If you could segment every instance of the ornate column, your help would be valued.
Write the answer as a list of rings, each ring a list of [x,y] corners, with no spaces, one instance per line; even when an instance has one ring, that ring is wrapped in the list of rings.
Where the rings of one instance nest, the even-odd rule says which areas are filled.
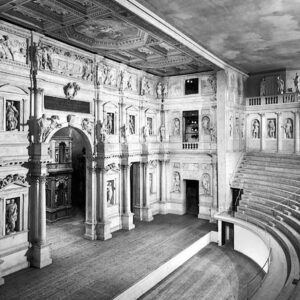
[[[97,186],[96,182],[99,183],[101,182],[100,177],[100,169],[96,169],[96,163],[94,162],[92,157],[87,157],[86,160],[86,196],[85,194],[86,200],[86,204],[85,227],[85,231],[84,238],[91,240],[97,239],[96,228],[97,221],[96,212],[96,196]]]
[[[211,211],[211,217],[215,216],[214,215],[218,210],[218,199],[217,182],[217,157],[218,156],[214,155],[212,157],[212,191],[213,203]]]
[[[140,162],[138,165],[138,171],[137,186],[138,190],[136,194],[137,199],[135,204],[134,207],[134,215],[138,220],[142,220],[143,219],[142,215],[142,211],[144,198],[144,191],[143,184],[144,170],[143,163]]]
[[[39,268],[42,268],[52,263],[50,247],[46,240],[46,189],[45,185],[46,181],[46,173],[41,175],[33,175],[32,179],[34,182],[32,197],[34,198],[30,200],[34,203],[31,207],[31,226],[34,225],[33,232],[33,238],[31,241],[32,245],[31,250],[31,266]]]
[[[161,192],[160,197],[160,213],[162,214],[166,214],[166,186],[167,182],[166,181],[166,162],[167,161],[163,160],[161,161],[160,162],[160,188]]]
[[[282,134],[281,121],[281,117],[282,113],[280,112],[275,113],[277,114],[277,152],[281,152],[282,150]]]
[[[106,178],[105,173],[106,175],[106,171],[103,167],[102,169],[101,167],[99,175],[100,183],[99,181],[96,183],[100,184],[100,189],[99,187],[100,195],[100,220],[97,225],[97,238],[101,240],[106,240],[111,238],[112,237],[110,229],[110,223],[108,219],[107,218],[107,189]]]
[[[123,176],[123,189],[124,209],[124,213],[122,216],[122,228],[127,230],[131,230],[135,228],[135,226],[133,223],[133,214],[131,211],[131,199],[130,178],[130,165],[131,164],[122,166]]]
[[[148,163],[144,163],[144,201],[144,205],[142,209],[143,211],[143,220],[147,221],[149,222],[153,220],[152,211],[151,207],[150,206],[150,202],[149,183],[149,176],[148,167]]]
[[[299,111],[297,111],[295,112],[295,116],[294,120],[295,124],[294,128],[295,128],[294,132],[295,146],[295,153],[298,154],[299,154],[300,150],[300,124]]]
[[[260,139],[261,145],[260,150],[263,151],[265,150],[265,129],[266,131],[265,113],[260,113],[261,119],[261,129],[260,136],[261,134],[260,138],[261,140]]]

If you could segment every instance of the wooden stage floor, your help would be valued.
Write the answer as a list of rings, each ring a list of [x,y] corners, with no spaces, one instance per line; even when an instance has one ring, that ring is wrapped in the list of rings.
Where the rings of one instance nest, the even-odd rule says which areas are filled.
[[[84,224],[82,219],[75,218],[63,220],[47,226],[47,234],[48,240],[52,245],[52,252],[53,264],[41,270],[31,268],[23,270],[5,277],[5,285],[0,287],[0,299],[6,300],[11,299],[101,299],[111,299],[154,270],[211,230],[217,230],[216,225],[189,215],[180,216],[179,215],[156,215],[153,222],[135,222],[136,228],[131,231],[121,230],[112,234],[113,238],[106,241],[91,241],[83,239]]]

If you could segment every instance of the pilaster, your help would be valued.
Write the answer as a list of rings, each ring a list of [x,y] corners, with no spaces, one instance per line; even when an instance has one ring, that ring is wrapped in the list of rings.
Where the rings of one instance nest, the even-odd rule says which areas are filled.
[[[298,111],[296,111],[295,114],[295,130],[294,134],[295,142],[295,153],[298,154],[299,154],[300,150],[300,122],[299,124],[300,120],[299,115],[300,112]]]
[[[151,206],[150,208],[150,203],[149,184],[149,176],[148,167],[148,163],[144,163],[144,203],[142,210],[143,220],[149,222],[153,220],[152,211]]]

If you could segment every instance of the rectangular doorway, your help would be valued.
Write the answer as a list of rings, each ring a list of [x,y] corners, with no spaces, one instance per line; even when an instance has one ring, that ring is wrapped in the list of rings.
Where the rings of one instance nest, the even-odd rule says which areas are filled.
[[[186,180],[186,213],[189,214],[198,216],[199,208],[199,181],[197,180]]]

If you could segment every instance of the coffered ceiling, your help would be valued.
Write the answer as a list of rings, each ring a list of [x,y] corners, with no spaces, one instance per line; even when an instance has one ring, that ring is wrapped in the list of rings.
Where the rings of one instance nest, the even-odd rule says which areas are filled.
[[[9,0],[0,0],[0,14],[1,18],[31,29],[76,46],[135,67],[156,75],[165,76],[181,74],[187,74],[218,69],[216,65],[168,34],[118,3],[121,1],[106,0]]]

